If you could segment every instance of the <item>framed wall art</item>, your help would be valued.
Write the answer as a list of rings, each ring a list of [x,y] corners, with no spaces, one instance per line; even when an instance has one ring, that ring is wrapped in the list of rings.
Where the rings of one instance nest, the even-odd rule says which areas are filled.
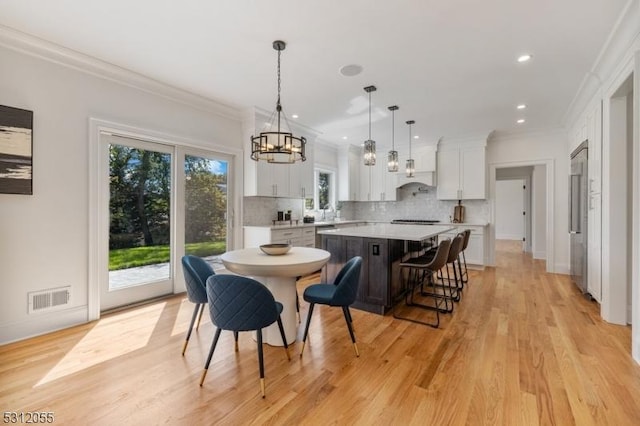
[[[33,195],[32,172],[32,162],[33,143],[32,139],[33,121],[33,112],[26,110],[0,105],[0,193],[11,194]]]

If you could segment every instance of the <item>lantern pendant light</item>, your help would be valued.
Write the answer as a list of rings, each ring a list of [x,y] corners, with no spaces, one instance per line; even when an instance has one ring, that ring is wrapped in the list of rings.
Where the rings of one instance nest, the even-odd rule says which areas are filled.
[[[376,87],[372,85],[364,88],[364,89],[369,95],[369,138],[364,143],[364,165],[369,166],[374,166],[376,163],[376,145],[375,141],[371,139],[371,92],[376,91]]]
[[[395,133],[394,129],[395,117],[395,111],[400,108],[397,106],[389,106],[388,108],[392,113],[392,150],[388,152],[388,172],[398,172],[398,153],[395,149]]]
[[[306,138],[302,136],[298,137],[294,136],[290,130],[291,128],[285,115],[282,111],[280,96],[281,90],[281,79],[280,62],[281,52],[285,49],[286,45],[285,41],[275,40],[272,45],[277,52],[277,96],[276,109],[272,114],[269,121],[269,128],[258,135],[251,137],[251,158],[256,161],[261,160],[265,160],[270,163],[283,164],[289,164],[298,161],[306,161],[305,151]],[[281,115],[283,115],[289,131],[285,131],[281,127]],[[276,131],[270,130],[275,128]]]
[[[410,120],[406,122],[409,126],[409,158],[406,162],[406,176],[409,177],[414,177],[415,169],[415,164],[414,159],[411,158],[411,138],[412,140],[411,131],[411,127],[415,122],[414,120]]]

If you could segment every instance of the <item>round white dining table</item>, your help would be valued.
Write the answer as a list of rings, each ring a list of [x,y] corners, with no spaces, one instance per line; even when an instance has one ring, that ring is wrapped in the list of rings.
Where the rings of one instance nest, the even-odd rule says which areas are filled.
[[[315,248],[301,247],[292,247],[290,251],[283,255],[268,255],[264,253],[257,247],[228,251],[221,255],[221,259],[226,268],[233,273],[250,277],[264,284],[272,293],[276,301],[282,303],[283,309],[281,317],[288,345],[296,341],[297,331],[296,308],[296,278],[320,270],[328,261],[331,254],[327,251]],[[263,330],[263,341],[274,346],[283,346],[282,338],[276,323]]]

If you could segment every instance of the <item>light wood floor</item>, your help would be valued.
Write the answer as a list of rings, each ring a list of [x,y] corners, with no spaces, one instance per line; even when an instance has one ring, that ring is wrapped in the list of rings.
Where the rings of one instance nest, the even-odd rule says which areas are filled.
[[[5,411],[54,411],[57,423],[66,425],[165,424],[387,424],[406,425],[485,424],[632,425],[640,422],[640,368],[630,357],[630,328],[603,323],[596,303],[585,300],[566,276],[545,274],[544,263],[521,254],[518,243],[497,242],[497,267],[471,273],[471,281],[453,315],[444,316],[439,330],[354,310],[353,315],[361,357],[355,358],[340,308],[317,307],[314,317],[303,359],[299,359],[300,342],[292,346],[292,360],[288,362],[282,349],[265,346],[266,400],[260,397],[255,343],[248,333],[240,335],[240,352],[234,352],[231,332],[223,333],[203,388],[197,386],[214,329],[207,318],[192,338],[185,357],[179,355],[193,307],[183,296],[103,317],[100,321],[13,344],[0,347],[0,407]]]

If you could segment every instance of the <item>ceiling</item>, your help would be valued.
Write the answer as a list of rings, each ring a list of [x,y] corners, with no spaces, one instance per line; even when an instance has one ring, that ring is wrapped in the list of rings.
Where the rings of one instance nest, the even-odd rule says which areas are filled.
[[[241,109],[253,106],[272,112],[276,98],[276,54],[271,42],[279,38],[288,44],[282,55],[282,103],[286,115],[298,114],[296,121],[320,132],[320,139],[334,144],[359,143],[368,138],[368,99],[363,87],[374,84],[379,89],[372,93],[372,138],[382,147],[388,147],[391,135],[390,105],[399,105],[395,121],[397,145],[407,145],[409,136],[405,120],[416,120],[412,133],[419,136],[414,144],[433,143],[441,137],[456,138],[488,134],[492,131],[510,133],[560,127],[573,97],[599,54],[628,0],[398,0],[392,1],[346,0],[301,1],[297,0],[183,0],[179,2],[151,0],[113,0],[97,2],[82,0],[1,0],[0,5],[0,24],[153,78],[176,87]],[[354,63],[363,67],[361,74],[347,78],[339,73],[340,67]],[[525,52],[534,55],[529,63],[518,63],[516,58]],[[521,112],[515,108],[521,102],[528,106]],[[518,118],[526,118],[525,124],[515,124]]]

